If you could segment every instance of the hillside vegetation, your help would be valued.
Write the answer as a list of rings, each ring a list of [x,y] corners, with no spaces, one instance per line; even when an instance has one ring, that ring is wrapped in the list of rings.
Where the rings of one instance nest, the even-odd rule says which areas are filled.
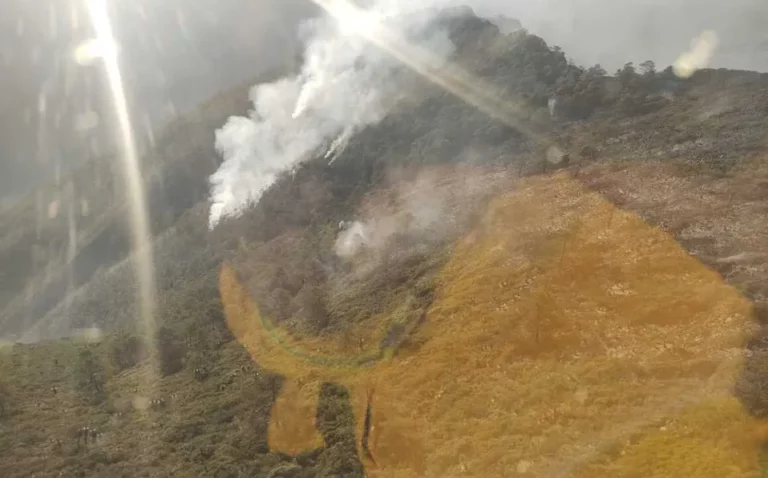
[[[523,31],[507,35],[462,9],[441,17],[457,47],[452,62],[493,87],[498,98],[519,101],[516,113],[534,136],[528,136],[404,69],[405,98],[385,120],[358,133],[330,165],[322,152],[276,181],[254,205],[208,231],[206,179],[216,164],[210,133],[233,109],[240,92],[217,99],[170,133],[158,152],[170,209],[160,203],[155,212],[173,211],[153,229],[158,305],[154,343],[137,324],[136,286],[127,249],[109,248],[89,275],[38,306],[7,304],[2,330],[32,338],[71,338],[0,347],[0,460],[10,476],[258,476],[267,477],[404,476],[763,476],[767,402],[765,246],[768,171],[763,140],[767,77],[755,73],[705,69],[685,80],[646,61],[638,72],[630,63],[611,77],[599,66],[584,69],[570,63],[562,51]],[[37,266],[18,262],[19,282],[3,290],[10,298],[37,291]],[[8,262],[33,241],[35,226],[21,209],[14,220],[26,240],[6,239]],[[120,210],[107,206],[97,216],[117,225]],[[67,271],[61,251],[41,261]],[[554,143],[567,154],[553,158],[547,149]]]
[[[108,156],[87,163],[74,171],[47,184],[0,216],[0,267],[4,273],[0,277],[0,328],[4,335],[31,340],[53,336],[55,334],[24,336],[43,316],[62,303],[67,295],[90,282],[99,273],[124,259],[129,254],[131,237],[127,216],[130,200],[125,190],[118,156]],[[213,146],[214,131],[230,115],[244,111],[243,100],[247,95],[248,85],[243,85],[214,98],[175,120],[158,132],[156,144],[142,159],[150,227],[154,235],[160,235],[180,219],[185,212],[206,198],[208,191],[207,177],[216,169],[220,161]],[[271,73],[263,76],[268,80],[279,73]],[[68,333],[73,325],[66,324],[64,334]],[[59,311],[58,320],[68,321]]]

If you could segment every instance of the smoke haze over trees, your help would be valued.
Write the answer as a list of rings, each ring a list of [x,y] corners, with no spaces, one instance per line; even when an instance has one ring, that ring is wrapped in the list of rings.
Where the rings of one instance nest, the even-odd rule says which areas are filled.
[[[0,86],[5,93],[0,96],[0,140],[4,146],[0,164],[0,201],[7,202],[86,159],[108,155],[113,149],[111,106],[104,94],[100,68],[75,66],[72,57],[76,45],[90,37],[83,2],[28,2],[9,0],[0,7],[0,35],[3,41],[0,58]],[[147,133],[209,96],[231,87],[277,65],[296,53],[292,46],[298,21],[318,12],[310,2],[301,0],[228,0],[224,2],[192,2],[166,1],[114,2],[115,24],[136,127],[145,145],[150,141]],[[479,14],[493,17],[500,14],[521,20],[526,29],[561,47],[579,64],[592,65],[598,63],[611,72],[628,61],[639,62],[650,59],[661,65],[671,64],[704,29],[716,31],[720,44],[711,62],[715,66],[765,71],[768,67],[768,35],[763,27],[768,19],[768,5],[760,0],[739,0],[731,2],[685,0],[616,2],[608,0],[554,0],[534,2],[523,0],[474,0],[470,3]]]
[[[486,21],[465,8],[426,15],[414,5],[405,35],[488,87],[499,107],[514,103],[517,123],[502,120],[350,36],[364,23],[317,22],[302,37],[311,48],[278,71],[232,90],[197,107],[164,129],[144,159],[155,261],[157,305],[154,340],[139,325],[124,196],[108,168],[97,162],[36,195],[0,220],[0,333],[30,344],[0,345],[0,464],[13,476],[50,474],[306,477],[363,476],[364,448],[382,458],[382,475],[397,468],[409,476],[549,476],[568,469],[576,476],[609,476],[618,468],[628,476],[685,476],[704,459],[714,478],[738,469],[753,477],[764,471],[762,429],[748,415],[764,407],[764,339],[742,344],[751,326],[752,306],[768,298],[765,150],[768,74],[709,69],[695,51],[675,68],[653,56],[602,62],[569,61],[571,50],[524,30],[513,19]],[[246,193],[211,231],[209,180],[221,163]],[[293,419],[323,436],[295,452],[280,448],[270,429],[291,437]],[[731,386],[748,348],[761,360],[749,362],[734,399]],[[293,407],[291,393],[310,395],[312,407]],[[96,430],[98,437],[81,444],[79,430]],[[493,1],[473,5],[494,17]],[[278,335],[259,343],[261,326]],[[564,4],[536,3],[539,14]],[[548,142],[561,145],[567,155],[551,153]]]

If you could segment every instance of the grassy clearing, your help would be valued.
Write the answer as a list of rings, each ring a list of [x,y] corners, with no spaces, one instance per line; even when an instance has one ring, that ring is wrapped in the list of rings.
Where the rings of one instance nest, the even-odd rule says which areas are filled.
[[[751,333],[752,304],[679,245],[669,234],[616,207],[563,173],[528,179],[493,200],[472,230],[455,244],[443,268],[434,277],[434,297],[424,319],[394,356],[387,353],[365,368],[307,360],[306,354],[335,359],[351,351],[342,335],[295,336],[280,327],[265,329],[257,306],[233,269],[223,267],[218,282],[228,326],[238,340],[224,343],[207,356],[208,378],[198,379],[190,366],[165,378],[153,378],[146,363],[118,373],[105,368],[105,401],[93,404],[78,386],[78,356],[85,347],[106,361],[106,342],[91,344],[69,341],[3,347],[0,363],[9,411],[0,422],[0,446],[9,476],[50,475],[85,476],[359,476],[364,466],[369,476],[718,476],[751,477],[761,473],[766,425],[745,413],[730,393],[743,361],[743,345]],[[374,344],[385,331],[386,318],[373,317],[361,325]],[[101,431],[98,441],[85,445],[77,442],[75,432],[85,425]]]
[[[258,362],[298,383],[287,403],[302,403],[303,413],[285,406],[272,409],[272,422],[311,417],[317,384],[330,380],[343,383],[351,390],[358,425],[362,424],[367,402],[371,403],[372,419],[368,445],[375,462],[366,463],[370,476],[565,476],[622,469],[625,476],[671,476],[669,470],[688,470],[692,441],[681,438],[658,448],[650,445],[624,452],[625,444],[651,442],[660,425],[678,419],[704,431],[698,439],[711,445],[713,431],[720,425],[730,427],[721,439],[724,451],[699,465],[715,473],[724,466],[736,473],[728,476],[752,476],[758,472],[759,433],[739,439],[739,422],[749,430],[753,423],[727,395],[741,364],[741,349],[751,330],[751,304],[717,274],[687,254],[667,233],[650,226],[633,213],[621,211],[565,174],[532,179],[493,201],[479,225],[457,245],[448,263],[438,275],[435,300],[411,342],[396,357],[365,370],[326,367],[304,361],[277,344],[262,326],[256,307],[238,285],[233,275],[222,274],[222,289],[230,288],[228,317],[234,333]],[[292,434],[290,426],[274,432],[282,443],[311,435]],[[306,340],[291,347],[319,351],[329,346]],[[636,461],[620,461],[630,452],[642,457]]]

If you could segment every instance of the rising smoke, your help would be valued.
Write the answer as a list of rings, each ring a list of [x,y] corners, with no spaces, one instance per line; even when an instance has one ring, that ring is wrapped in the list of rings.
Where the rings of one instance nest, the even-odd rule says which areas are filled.
[[[468,207],[477,201],[477,197],[490,189],[490,181],[481,188],[475,187],[478,183],[472,180],[481,177],[470,174],[464,177],[464,182],[451,182],[449,187],[445,185],[445,180],[438,171],[424,170],[409,178],[404,175],[396,175],[389,180],[394,186],[385,200],[380,197],[370,198],[364,206],[363,218],[353,221],[342,222],[335,246],[335,254],[344,259],[351,259],[366,250],[378,254],[386,250],[397,236],[413,239],[418,237],[418,242],[428,242],[444,238],[449,230],[454,230],[459,215],[458,204]],[[450,177],[448,173],[443,173],[446,177]]]
[[[419,38],[420,46],[442,59],[454,50],[446,32],[428,28],[439,7],[454,5],[454,0],[433,0],[426,2],[412,2],[405,0],[377,0],[369,3],[365,10],[351,9],[348,18],[317,18],[302,26],[305,37],[304,65],[297,76],[272,83],[254,86],[249,95],[254,107],[248,117],[232,117],[216,134],[216,147],[224,159],[223,164],[211,177],[211,195],[210,226],[214,227],[222,217],[235,215],[248,203],[259,198],[281,173],[292,169],[325,147],[327,157],[331,162],[357,130],[382,120],[395,103],[402,85],[397,84],[395,62],[384,53],[369,44],[356,32],[370,22],[381,22],[400,34]]]
[[[341,222],[334,249],[337,256],[358,265],[375,266],[393,252],[400,254],[410,249],[454,239],[456,234],[461,233],[482,204],[495,194],[510,187],[514,181],[509,171],[472,167],[467,160],[463,165],[399,170],[391,171],[383,187],[370,195],[364,200],[355,220]],[[473,152],[469,151],[461,154],[469,159]]]
[[[393,74],[394,62],[357,35],[373,22],[382,22],[397,32],[418,33],[430,24],[429,20],[441,9],[458,5],[470,5],[477,14],[493,20],[500,16],[520,18],[524,26],[554,44],[560,45],[581,64],[601,63],[609,69],[620,67],[626,61],[656,60],[658,65],[675,64],[678,69],[691,70],[712,63],[730,66],[765,68],[742,56],[755,48],[743,48],[748,40],[739,36],[741,20],[757,21],[764,9],[757,0],[738,0],[742,13],[725,14],[730,5],[716,0],[679,0],[669,3],[658,0],[640,0],[627,4],[610,0],[550,0],[539,2],[523,0],[367,0],[364,13],[351,15],[347,18],[319,18],[305,25],[305,62],[299,75],[273,83],[255,86],[251,92],[253,110],[249,116],[232,118],[216,134],[216,145],[225,162],[211,178],[211,200],[210,223],[212,227],[224,216],[234,215],[251,200],[257,200],[281,172],[289,170],[323,149],[329,162],[333,162],[353,135],[363,127],[379,122],[391,109],[400,88]],[[442,58],[451,52],[451,45],[446,36],[434,31],[427,39],[427,48]],[[719,39],[725,54],[714,51],[713,39]],[[346,4],[348,0],[315,0],[321,3]],[[699,46],[686,53],[691,40],[699,38]]]
[[[397,201],[398,207],[394,210],[386,210],[386,208],[374,208],[368,211],[363,221],[358,220],[343,224],[335,244],[335,252],[340,258],[349,259],[366,250],[378,252],[383,251],[392,241],[395,236],[413,236],[425,241],[445,235],[443,229],[452,226],[453,218],[447,209],[448,201],[444,190],[436,189],[435,179],[423,174],[417,181],[407,182],[399,187],[397,193]]]

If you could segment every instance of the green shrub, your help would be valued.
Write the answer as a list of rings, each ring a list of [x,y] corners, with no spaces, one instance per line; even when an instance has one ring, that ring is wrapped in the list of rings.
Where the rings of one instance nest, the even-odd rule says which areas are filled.
[[[173,330],[164,326],[158,330],[156,338],[158,366],[160,373],[164,376],[170,375],[176,373],[182,369],[184,357],[184,344]]]
[[[10,386],[5,381],[0,381],[0,419],[10,414],[11,397],[12,397]]]
[[[177,424],[164,435],[164,441],[171,443],[186,443],[201,435],[205,428],[205,422],[200,419],[196,419],[186,422]]]
[[[108,351],[110,364],[115,371],[119,372],[133,367],[139,363],[144,357],[144,348],[141,340],[138,336],[123,333],[117,335],[110,341]]]
[[[74,375],[76,386],[83,399],[92,404],[97,404],[102,402],[106,397],[106,375],[103,365],[99,360],[94,350],[90,347],[85,347],[79,351],[75,366]]]

